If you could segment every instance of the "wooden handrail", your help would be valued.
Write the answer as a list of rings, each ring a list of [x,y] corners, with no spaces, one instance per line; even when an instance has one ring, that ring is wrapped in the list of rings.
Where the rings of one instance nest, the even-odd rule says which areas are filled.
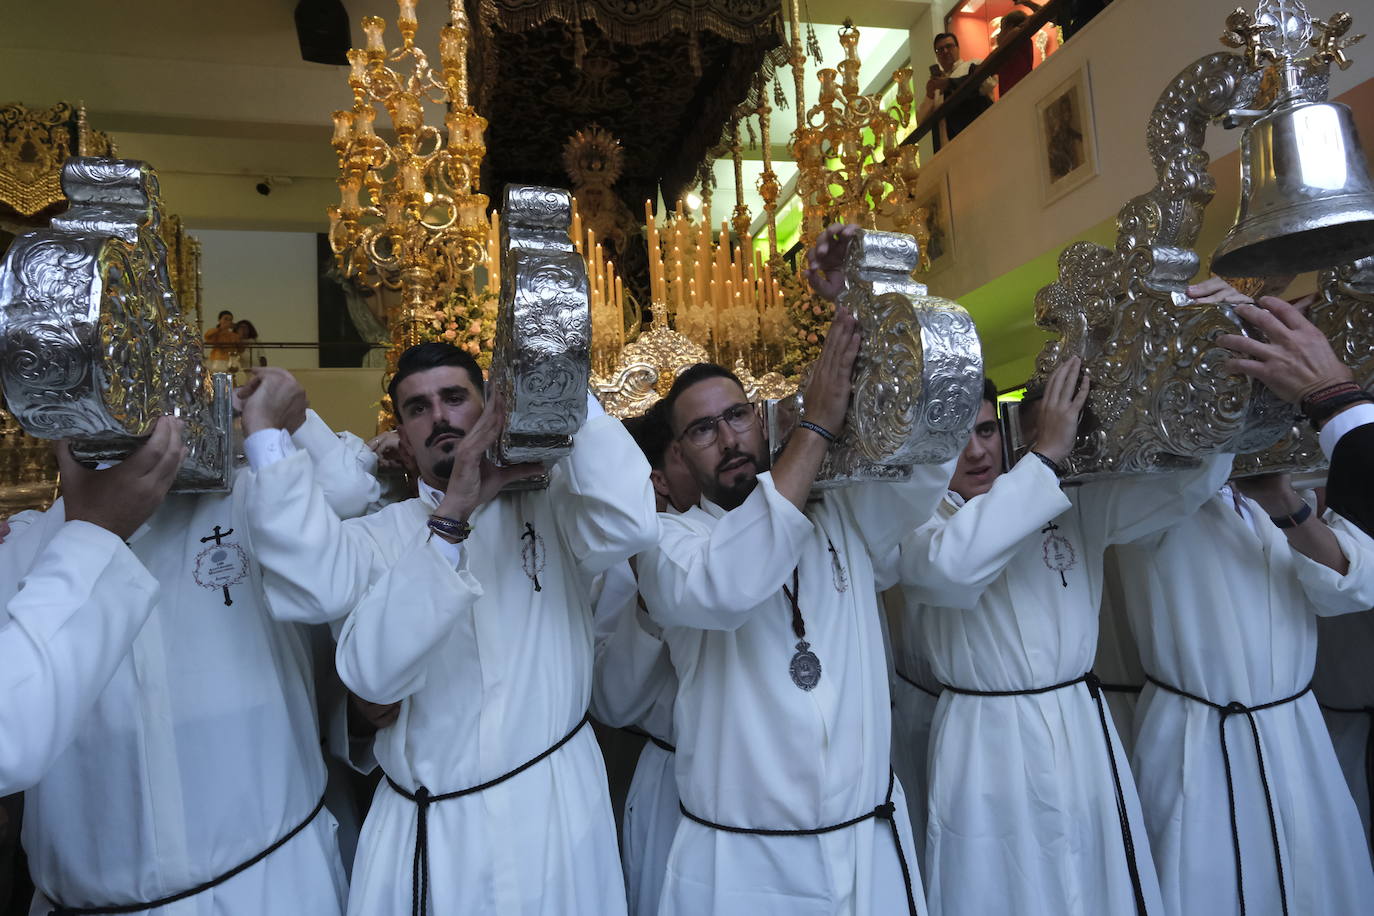
[[[950,110],[978,91],[980,86],[988,77],[993,76],[1014,50],[1033,39],[1034,34],[1066,6],[1070,0],[1047,0],[1040,9],[1034,12],[1021,27],[1011,42],[995,49],[962,81],[953,94],[946,99],[902,141],[902,145],[914,144],[933,131]]]

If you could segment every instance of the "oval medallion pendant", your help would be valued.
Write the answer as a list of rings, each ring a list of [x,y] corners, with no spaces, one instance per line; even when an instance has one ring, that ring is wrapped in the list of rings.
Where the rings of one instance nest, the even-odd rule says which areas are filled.
[[[821,676],[821,664],[817,656],[810,651],[810,644],[803,640],[797,643],[797,651],[792,658],[789,669],[790,676],[796,686],[802,690],[809,691],[817,685]]]

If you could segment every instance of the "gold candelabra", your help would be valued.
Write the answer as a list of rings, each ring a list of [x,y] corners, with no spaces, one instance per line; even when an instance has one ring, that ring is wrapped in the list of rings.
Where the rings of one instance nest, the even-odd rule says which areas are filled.
[[[800,117],[789,148],[799,167],[797,192],[803,203],[803,241],[809,248],[825,225],[835,221],[857,222],[874,229],[879,212],[893,220],[897,231],[910,231],[917,225],[919,212],[914,202],[919,163],[915,147],[900,145],[899,132],[910,123],[913,109],[912,68],[900,67],[891,76],[897,87],[893,106],[884,107],[883,93],[862,94],[859,79],[861,64],[857,52],[859,30],[846,20],[838,35],[845,57],[835,67],[818,70],[819,101]],[[794,49],[793,64],[805,60]],[[794,24],[794,44],[799,44]]]
[[[401,47],[388,50],[385,40],[386,21],[372,15],[361,20],[367,46],[348,51],[353,108],[334,112],[333,146],[339,158],[340,205],[330,208],[330,242],[344,276],[367,287],[401,291],[399,306],[390,312],[392,355],[422,339],[422,328],[437,306],[459,288],[471,288],[473,268],[488,257],[488,198],[478,192],[486,122],[469,104],[466,66],[469,26],[462,0],[450,0],[450,23],[440,30],[440,70],[432,68],[424,51],[416,45],[416,0],[398,0]],[[379,106],[390,116],[395,141],[379,136],[374,126]],[[424,122],[426,105],[446,106],[443,130]]]

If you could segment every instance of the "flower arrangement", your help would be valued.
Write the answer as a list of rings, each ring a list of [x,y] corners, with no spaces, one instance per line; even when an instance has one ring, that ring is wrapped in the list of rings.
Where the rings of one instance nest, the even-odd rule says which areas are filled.
[[[489,368],[493,351],[498,301],[498,295],[488,288],[474,293],[460,288],[437,308],[422,330],[427,339],[451,343],[472,355],[484,369]]]
[[[784,337],[784,359],[779,371],[790,377],[801,373],[819,356],[826,332],[834,313],[833,305],[815,294],[790,264],[780,259],[775,274],[783,289],[790,326]]]

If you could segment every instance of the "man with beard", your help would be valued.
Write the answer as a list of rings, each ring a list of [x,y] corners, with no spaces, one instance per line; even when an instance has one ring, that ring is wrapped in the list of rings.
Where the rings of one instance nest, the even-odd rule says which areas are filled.
[[[609,725],[627,727],[647,738],[635,765],[622,819],[621,850],[630,916],[654,916],[657,912],[668,854],[681,816],[675,773],[675,737],[672,718],[678,683],[660,627],[649,618],[638,595],[638,586],[630,563],[608,569],[596,607],[597,654],[592,709],[597,719]],[[672,437],[664,416],[665,401],[657,401],[644,415],[625,422],[650,464],[658,511],[677,515],[695,505],[701,497],[697,484],[672,445]]]
[[[343,682],[361,698],[372,703],[401,703],[396,722],[376,733],[375,754],[385,772],[360,836],[349,904],[350,914],[479,913],[506,916],[601,916],[626,912],[603,761],[586,719],[593,663],[593,626],[588,592],[591,578],[651,544],[657,533],[647,465],[619,422],[605,415],[589,395],[587,421],[574,438],[573,453],[550,468],[547,489],[502,493],[505,484],[543,470],[536,466],[494,467],[484,456],[504,421],[501,405],[484,399],[481,371],[471,357],[447,343],[425,343],[403,352],[389,388],[401,435],[419,467],[421,495],[343,524],[322,506],[309,463],[294,455],[260,467],[250,521],[254,541],[272,548],[264,579],[270,597],[309,604],[323,617],[343,617],[336,660]]]
[[[829,443],[845,424],[859,335],[856,319],[839,308],[806,389],[804,417],[770,470],[760,420],[734,375],[718,365],[701,363],[680,373],[665,402],[675,448],[700,486],[703,501],[680,515],[661,515],[661,541],[638,559],[641,591],[652,619],[662,626],[680,684],[673,719],[679,740],[676,771],[684,815],[671,850],[659,912],[663,916],[838,914],[877,916],[925,911],[904,799],[889,767],[890,716],[887,667],[875,590],[892,581],[895,547],[902,532],[930,514],[952,466],[917,466],[909,483],[868,483],[835,490],[811,503],[811,488]],[[830,295],[851,231],[828,232],[811,256],[812,287]]]

